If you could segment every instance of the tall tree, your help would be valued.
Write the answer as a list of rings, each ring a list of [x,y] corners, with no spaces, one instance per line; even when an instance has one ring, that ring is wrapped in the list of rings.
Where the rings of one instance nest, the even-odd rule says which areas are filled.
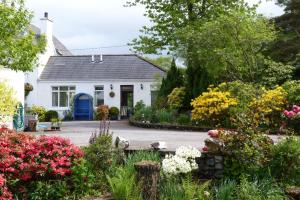
[[[296,68],[295,72],[298,78],[300,78],[300,0],[277,0],[278,5],[285,7],[285,13],[279,17],[273,18],[280,32],[278,39],[273,44],[268,52],[271,57],[275,60],[285,63],[292,64]]]
[[[166,77],[162,79],[162,83],[161,87],[159,91],[159,96],[166,98],[173,90],[174,88],[178,87],[182,87],[184,82],[183,80],[183,76],[179,68],[177,68],[176,63],[174,57],[172,61],[171,67],[167,73],[167,75]]]
[[[32,18],[32,14],[24,7],[24,1],[20,0],[0,0],[0,67],[3,67],[18,71],[19,70],[23,71],[27,71],[32,70],[33,65],[37,58],[37,54],[43,50],[45,46],[45,38],[42,36],[37,38],[33,32],[29,30],[30,22]]]
[[[145,15],[153,22],[153,26],[149,27],[144,27],[141,31],[142,35],[137,38],[132,43],[134,51],[145,53],[156,54],[163,50],[176,52],[179,46],[185,46],[186,52],[185,57],[187,68],[187,81],[186,86],[189,98],[192,98],[198,96],[198,94],[206,89],[210,81],[206,70],[202,66],[197,54],[197,50],[194,45],[192,40],[187,39],[183,30],[188,29],[192,31],[195,30],[195,26],[199,26],[208,19],[212,19],[220,14],[228,12],[233,8],[244,6],[243,0],[228,0],[224,1],[204,0],[133,0],[127,5],[132,6],[139,4],[145,5],[146,11]]]
[[[144,59],[148,60],[153,63],[157,65],[167,71],[170,69],[172,62],[172,57],[161,56],[156,58],[151,58],[147,57]]]

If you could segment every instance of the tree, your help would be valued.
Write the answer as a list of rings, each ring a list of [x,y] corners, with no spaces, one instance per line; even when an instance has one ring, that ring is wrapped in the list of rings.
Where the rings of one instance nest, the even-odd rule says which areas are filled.
[[[1,121],[1,120],[5,120],[4,118],[7,116],[11,116],[14,114],[16,105],[17,105],[17,101],[14,96],[14,92],[12,88],[9,87],[6,83],[2,82],[0,82],[0,97],[1,95],[0,102],[0,111],[1,115],[0,116],[0,123]]]
[[[162,79],[162,83],[161,87],[159,91],[159,96],[166,97],[172,92],[174,88],[183,86],[183,82],[184,83],[182,74],[178,68],[177,67],[175,61],[175,59],[173,59],[172,62],[171,67],[167,73],[167,75],[166,77]]]
[[[230,13],[222,14],[215,18],[214,20],[210,20],[198,26],[198,28],[194,31],[186,31],[185,35],[192,40],[194,45],[197,50],[197,56],[209,75],[209,77],[213,77],[217,82],[232,81],[240,80],[246,82],[259,82],[261,79],[261,75],[265,66],[265,61],[266,59],[262,52],[265,48],[266,44],[274,40],[276,35],[274,26],[266,19],[261,15],[257,14],[255,10],[241,8]],[[185,53],[186,49],[182,49],[183,53]]]
[[[300,79],[300,58],[299,60],[300,54],[300,0],[277,0],[278,5],[285,7],[285,13],[282,15],[273,19],[277,27],[280,32],[278,39],[272,44],[270,48],[267,52],[275,61],[279,61],[284,63],[291,64],[296,68],[295,73],[296,77]]]
[[[153,27],[144,27],[141,31],[142,35],[141,35],[131,43],[134,51],[150,54],[157,54],[164,50],[176,52],[179,46],[184,46],[186,51],[184,59],[185,59],[187,67],[187,78],[186,86],[189,99],[198,96],[201,92],[205,90],[210,82],[210,78],[205,69],[201,65],[198,55],[196,54],[197,50],[194,46],[193,41],[186,37],[186,30],[190,30],[192,31],[204,22],[217,16],[220,14],[229,12],[233,8],[244,6],[243,0],[212,1],[210,0],[133,0],[127,5],[132,6],[139,4],[145,5],[146,11],[145,15],[153,22]]]
[[[146,57],[145,59],[150,61],[151,62],[167,71],[170,69],[172,62],[172,57],[161,56],[156,58],[152,58]]]
[[[41,52],[45,47],[45,38],[41,36],[37,38],[33,32],[29,30],[30,22],[32,18],[31,14],[24,6],[24,2],[21,0],[12,0],[10,1],[0,0],[0,66],[8,68],[17,71],[28,71],[32,70],[33,65],[37,58],[37,54]]]

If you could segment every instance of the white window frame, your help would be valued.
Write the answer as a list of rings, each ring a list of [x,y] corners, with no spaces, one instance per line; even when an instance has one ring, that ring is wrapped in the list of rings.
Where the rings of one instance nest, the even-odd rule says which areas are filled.
[[[94,85],[94,102],[93,103],[94,107],[95,107],[99,106],[97,104],[96,92],[103,92],[103,106],[105,104],[104,91],[104,85]],[[102,89],[96,89],[96,87],[102,87]]]
[[[71,103],[70,102],[71,99],[70,98],[71,95],[69,94],[73,93],[73,97],[76,93],[76,86],[70,85],[54,85],[56,86],[51,86],[51,104],[53,108],[69,108]],[[63,92],[67,92],[67,106],[60,106],[60,93]],[[54,92],[58,93],[57,98],[58,102],[57,103],[58,105],[57,106],[53,105],[53,93],[56,93]],[[61,87],[66,87],[69,89],[65,90],[60,90]],[[54,90],[54,88],[57,88],[57,90]],[[70,89],[73,87],[75,89]]]

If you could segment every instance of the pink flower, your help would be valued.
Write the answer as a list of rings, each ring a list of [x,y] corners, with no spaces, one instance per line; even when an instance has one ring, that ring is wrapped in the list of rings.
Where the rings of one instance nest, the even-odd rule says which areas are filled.
[[[207,146],[205,146],[201,149],[205,152],[209,152],[207,151],[209,150]]]
[[[208,130],[208,135],[212,138],[218,138],[219,136],[219,131],[217,130],[210,130],[209,132]]]

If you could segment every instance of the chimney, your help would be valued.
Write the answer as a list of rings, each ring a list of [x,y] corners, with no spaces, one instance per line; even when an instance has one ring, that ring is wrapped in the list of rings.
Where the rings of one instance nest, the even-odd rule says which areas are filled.
[[[41,21],[41,25],[40,30],[41,28],[41,34],[44,34],[46,38],[47,42],[47,46],[50,45],[50,46],[53,45],[53,21],[49,19],[49,17],[48,12],[45,12],[44,15],[44,17],[40,19]]]
[[[100,54],[100,60],[99,60],[101,64],[103,61],[103,56],[104,55]]]
[[[91,62],[94,63],[95,61],[94,55],[92,55],[91,58]]]

